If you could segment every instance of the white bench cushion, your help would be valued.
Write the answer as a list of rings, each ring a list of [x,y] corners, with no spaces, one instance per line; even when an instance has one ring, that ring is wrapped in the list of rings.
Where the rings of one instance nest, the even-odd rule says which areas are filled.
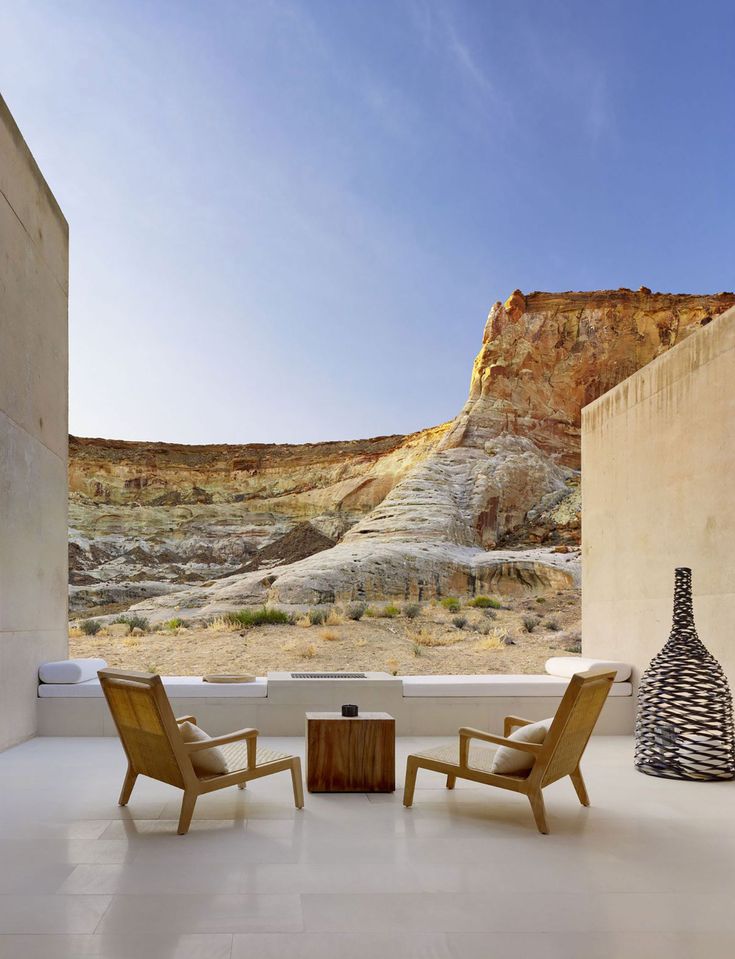
[[[552,676],[569,678],[576,673],[594,669],[616,670],[615,684],[629,680],[632,670],[631,665],[620,661],[612,661],[587,657],[567,656],[569,657],[553,657],[546,661],[545,668],[547,673]]]
[[[489,674],[485,675],[454,675],[402,676],[403,696],[407,698],[416,697],[562,697],[568,685],[568,679],[541,674]],[[610,696],[632,696],[632,687],[630,683],[615,683],[611,688]]]
[[[48,684],[74,684],[83,683],[92,679],[96,679],[98,670],[106,668],[108,664],[103,658],[78,658],[44,663],[39,668],[38,674],[40,682]]]
[[[183,676],[167,677],[163,676],[162,681],[170,699],[215,698],[267,698],[267,678],[259,677],[252,683],[206,683],[199,677],[189,677]],[[98,678],[73,685],[39,685],[38,694],[40,698],[91,698],[104,696]]]

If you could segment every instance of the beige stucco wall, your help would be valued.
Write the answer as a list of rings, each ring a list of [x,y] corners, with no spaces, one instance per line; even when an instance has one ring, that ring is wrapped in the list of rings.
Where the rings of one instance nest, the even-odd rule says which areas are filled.
[[[699,636],[725,668],[731,686],[735,688],[735,307],[582,410],[582,598],[584,654],[631,661],[640,673],[667,638],[671,623],[674,569],[678,565],[693,569],[694,609]]]
[[[34,734],[36,727],[36,673],[39,662],[67,655],[67,365],[68,226],[6,106],[0,96],[0,749]]]

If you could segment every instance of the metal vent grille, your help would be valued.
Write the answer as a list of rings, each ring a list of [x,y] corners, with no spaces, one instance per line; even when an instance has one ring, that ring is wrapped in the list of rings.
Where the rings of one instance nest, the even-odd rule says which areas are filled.
[[[328,672],[318,673],[316,672],[301,672],[297,673],[291,673],[291,678],[300,679],[366,679],[366,673]]]

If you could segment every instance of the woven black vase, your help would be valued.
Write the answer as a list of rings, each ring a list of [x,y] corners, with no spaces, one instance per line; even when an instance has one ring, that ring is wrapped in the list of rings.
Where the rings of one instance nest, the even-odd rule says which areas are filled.
[[[669,639],[644,673],[639,688],[636,728],[635,765],[641,772],[659,777],[701,781],[731,779],[735,777],[735,752],[732,696],[722,667],[699,640],[694,623],[690,568],[676,568],[673,623]]]

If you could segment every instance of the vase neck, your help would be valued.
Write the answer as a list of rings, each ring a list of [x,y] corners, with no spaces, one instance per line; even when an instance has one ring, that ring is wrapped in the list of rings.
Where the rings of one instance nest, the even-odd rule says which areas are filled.
[[[687,568],[677,568],[675,575],[675,584],[672,632],[694,630],[694,623],[691,570]]]

